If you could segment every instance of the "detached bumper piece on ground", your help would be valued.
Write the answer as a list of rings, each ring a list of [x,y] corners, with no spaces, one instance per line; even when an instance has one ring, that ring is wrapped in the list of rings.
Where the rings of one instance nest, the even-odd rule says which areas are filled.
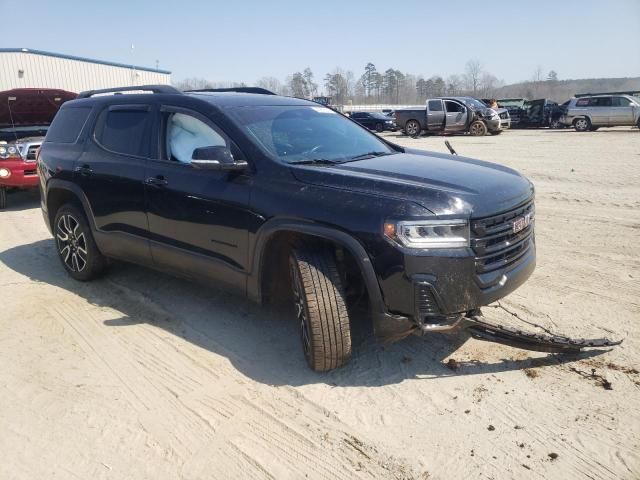
[[[421,333],[438,332],[445,332],[466,331],[475,339],[497,343],[527,350],[551,353],[576,353],[585,348],[600,348],[611,347],[621,344],[622,340],[613,341],[606,338],[593,339],[575,338],[549,333],[537,333],[525,331],[511,327],[488,322],[479,310],[467,316],[460,317],[448,325],[423,325]]]

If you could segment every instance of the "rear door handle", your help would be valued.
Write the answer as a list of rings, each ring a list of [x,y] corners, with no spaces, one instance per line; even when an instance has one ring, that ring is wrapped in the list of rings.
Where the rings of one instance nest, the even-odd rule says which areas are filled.
[[[93,171],[92,170],[90,166],[88,164],[84,164],[84,165],[79,166],[74,169],[75,172],[81,174],[79,175],[87,176],[91,175]]]
[[[159,187],[168,185],[168,181],[164,178],[164,176],[159,175],[154,177],[150,177],[145,180],[145,184],[148,185],[153,186],[157,186]]]

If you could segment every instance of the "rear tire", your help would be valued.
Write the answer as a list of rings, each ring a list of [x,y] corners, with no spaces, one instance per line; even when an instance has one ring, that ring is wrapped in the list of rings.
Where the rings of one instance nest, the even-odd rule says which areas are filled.
[[[405,125],[405,129],[404,129],[407,135],[413,138],[415,138],[419,137],[422,129],[419,122],[416,120],[409,120]]]
[[[587,118],[579,118],[574,121],[573,124],[574,127],[577,132],[585,132],[590,130],[591,128],[591,123],[589,119]]]
[[[342,366],[350,359],[352,350],[350,322],[346,304],[344,290],[333,251],[326,247],[311,243],[304,243],[294,247],[289,256],[289,268],[296,315],[299,325],[305,358],[310,368],[318,372],[328,371]]]
[[[65,204],[57,211],[53,225],[54,238],[58,255],[66,271],[75,279],[81,281],[89,281],[101,275],[106,267],[107,261],[96,246],[91,230],[83,212],[74,205],[70,204]]]
[[[473,122],[472,122],[470,126],[469,127],[469,131],[470,135],[475,136],[485,136],[487,133],[487,128],[484,122],[480,121],[481,120],[477,120]]]
[[[7,191],[5,187],[0,187],[0,210],[6,208],[7,198]]]

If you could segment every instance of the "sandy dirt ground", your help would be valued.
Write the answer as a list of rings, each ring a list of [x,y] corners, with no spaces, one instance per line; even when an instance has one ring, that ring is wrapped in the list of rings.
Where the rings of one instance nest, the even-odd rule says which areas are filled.
[[[460,154],[507,164],[526,174],[536,184],[538,268],[528,283],[497,305],[484,310],[492,321],[519,322],[511,313],[569,335],[622,338],[623,345],[604,353],[566,357],[534,353],[454,336],[412,337],[392,345],[382,345],[367,333],[356,334],[354,358],[346,367],[322,376],[306,368],[293,321],[280,311],[259,308],[242,299],[130,265],[115,265],[105,278],[85,285],[65,275],[40,214],[37,194],[11,194],[9,208],[0,214],[0,478],[9,479],[321,478],[326,479],[408,478],[425,479],[640,479],[640,132],[621,128],[582,134],[571,131],[509,131],[499,136],[450,138]],[[385,136],[404,145],[445,152],[442,137],[411,139],[395,133]]]

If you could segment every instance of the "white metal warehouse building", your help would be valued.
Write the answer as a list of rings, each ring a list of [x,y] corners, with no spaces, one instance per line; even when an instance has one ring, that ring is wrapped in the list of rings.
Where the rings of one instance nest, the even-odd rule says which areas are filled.
[[[128,86],[150,84],[171,84],[170,71],[98,60],[24,48],[0,48],[0,91],[8,90],[16,88],[54,88],[78,93],[80,91],[121,86]]]

